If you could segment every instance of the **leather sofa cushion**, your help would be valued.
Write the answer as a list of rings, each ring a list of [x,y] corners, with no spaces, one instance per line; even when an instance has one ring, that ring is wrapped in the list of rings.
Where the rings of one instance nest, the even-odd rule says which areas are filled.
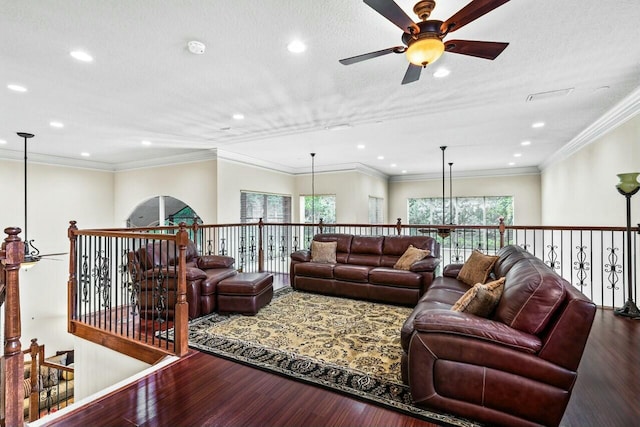
[[[176,278],[180,275],[177,267],[173,267],[163,268],[155,267],[144,272],[142,277],[149,279],[155,279],[159,278],[160,274],[167,278]],[[191,267],[186,267],[186,277],[187,281],[194,281],[206,278],[205,272],[197,268]]]
[[[176,265],[178,261],[179,251],[174,242],[165,240],[163,241],[156,241],[148,244],[146,250],[147,253],[144,262],[148,267],[162,265]],[[189,241],[186,247],[186,261],[188,262],[197,257],[197,248],[193,242]]]
[[[409,271],[383,267],[373,268],[369,273],[369,280],[372,284],[398,287],[402,287],[420,289],[422,285],[422,277],[420,274]]]
[[[348,264],[361,265],[371,266],[376,267],[380,265],[380,255],[367,254],[351,253],[348,257]]]
[[[381,236],[376,237],[366,236],[354,236],[352,241],[350,253],[351,253],[351,256],[358,254],[363,254],[374,255],[378,256],[382,255],[382,250],[383,244],[385,237]]]
[[[414,246],[416,248],[430,251],[430,257],[439,258],[439,246],[433,238],[426,236],[385,236],[384,241],[382,255],[380,262],[380,266],[387,267],[393,267],[394,265],[410,245]]]
[[[310,262],[306,263],[299,263],[294,266],[295,275],[299,276],[303,276],[319,278],[332,279],[334,278],[334,264],[318,263],[313,263]]]
[[[201,287],[201,295],[208,295],[216,293],[217,288],[217,284],[222,280],[233,276],[237,274],[236,270],[232,268],[226,269],[209,269],[204,272],[206,277],[203,281]]]
[[[231,268],[235,262],[235,260],[233,257],[217,255],[205,255],[197,258],[197,265],[200,269],[207,270],[205,269],[224,268]]]
[[[504,323],[512,328],[532,334],[538,334],[542,332],[549,322],[554,313],[564,300],[566,291],[563,279],[537,258],[526,255],[510,268],[506,274],[505,288],[501,299],[495,312],[494,319]]]
[[[336,253],[336,261],[339,263],[347,263],[347,260],[349,253],[353,237],[353,235],[349,234],[330,233],[328,234],[318,234],[314,236],[313,240],[320,242],[337,242]]]
[[[360,265],[337,264],[334,268],[333,273],[335,279],[354,282],[367,283],[369,282],[369,274],[373,267]]]

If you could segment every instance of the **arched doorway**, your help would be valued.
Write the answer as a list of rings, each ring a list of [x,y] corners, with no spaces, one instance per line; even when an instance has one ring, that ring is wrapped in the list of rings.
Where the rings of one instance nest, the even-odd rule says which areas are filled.
[[[170,196],[155,196],[139,204],[127,219],[127,227],[149,227],[169,225],[176,225],[183,221],[188,225],[195,223],[202,224],[202,221],[197,213],[187,204],[180,200]]]

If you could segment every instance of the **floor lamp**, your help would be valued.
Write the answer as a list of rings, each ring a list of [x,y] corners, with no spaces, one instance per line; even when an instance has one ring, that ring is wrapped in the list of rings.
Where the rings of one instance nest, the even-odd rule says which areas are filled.
[[[628,298],[623,307],[614,310],[614,314],[636,319],[640,319],[640,311],[633,300],[633,275],[632,254],[631,231],[631,197],[638,192],[640,188],[640,184],[637,180],[639,173],[627,173],[623,174],[618,174],[620,181],[617,185],[618,192],[626,197],[626,217],[627,223],[626,228],[627,250],[627,276]]]

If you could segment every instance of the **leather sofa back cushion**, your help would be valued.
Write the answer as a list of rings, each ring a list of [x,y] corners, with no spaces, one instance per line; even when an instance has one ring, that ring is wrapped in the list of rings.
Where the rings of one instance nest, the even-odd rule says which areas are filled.
[[[563,279],[550,269],[540,260],[532,256],[523,256],[509,269],[505,276],[505,289],[495,312],[494,319],[504,323],[513,328],[532,334],[541,334],[556,310],[564,300],[566,292],[565,286],[572,286],[568,284],[563,285]],[[499,269],[495,274],[501,274],[504,269]]]
[[[319,242],[337,242],[336,253],[336,261],[339,263],[347,263],[347,261],[353,237],[353,235],[349,234],[329,233],[331,234],[319,234],[314,236],[313,240]]]
[[[160,265],[164,266],[177,264],[179,255],[179,251],[174,241],[157,241],[153,243],[149,243],[147,246],[147,251],[146,264],[152,263],[152,265],[148,267]],[[186,247],[186,261],[189,262],[197,256],[197,249],[195,245],[192,241],[189,241]]]
[[[350,253],[351,255],[360,254],[374,255],[379,256],[382,254],[382,250],[384,239],[382,236],[378,237],[362,236],[354,236],[352,241]]]
[[[402,256],[409,246],[412,246],[419,249],[429,250],[432,256],[439,257],[439,253],[437,253],[437,246],[435,241],[432,237],[424,236],[384,236],[383,250],[382,253],[386,256],[393,256],[398,257]]]
[[[231,268],[235,261],[233,257],[216,255],[205,255],[197,258],[197,267],[204,270],[208,269],[221,268]]]

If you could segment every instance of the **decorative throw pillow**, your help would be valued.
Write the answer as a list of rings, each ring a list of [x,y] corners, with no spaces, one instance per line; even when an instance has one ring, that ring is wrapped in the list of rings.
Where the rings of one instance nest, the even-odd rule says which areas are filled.
[[[31,393],[32,389],[31,383],[31,379],[29,378],[25,378],[27,379],[23,379],[24,397],[27,398],[28,398]]]
[[[68,371],[61,371],[62,379],[69,381],[74,379],[74,372]],[[74,367],[74,363],[72,363],[67,366],[71,367]]]
[[[450,310],[454,311],[464,312],[487,318],[493,311],[497,305],[503,293],[505,279],[504,277],[494,281],[490,282],[486,284],[478,283],[471,288],[461,297],[458,300]]]
[[[322,263],[336,263],[336,256],[337,242],[322,242],[312,241],[311,246],[311,262]]]
[[[410,270],[411,265],[415,262],[421,260],[426,257],[430,254],[430,250],[424,250],[416,248],[412,245],[409,246],[402,256],[400,257],[393,267],[395,269],[406,270]]]
[[[58,384],[59,380],[59,370],[55,368],[51,368],[46,366],[41,368],[40,378],[42,381],[41,387],[45,388],[54,386]]]
[[[468,260],[463,265],[457,277],[457,279],[465,283],[470,286],[472,286],[477,283],[485,283],[489,276],[495,263],[499,257],[486,255],[477,250],[474,250]]]

